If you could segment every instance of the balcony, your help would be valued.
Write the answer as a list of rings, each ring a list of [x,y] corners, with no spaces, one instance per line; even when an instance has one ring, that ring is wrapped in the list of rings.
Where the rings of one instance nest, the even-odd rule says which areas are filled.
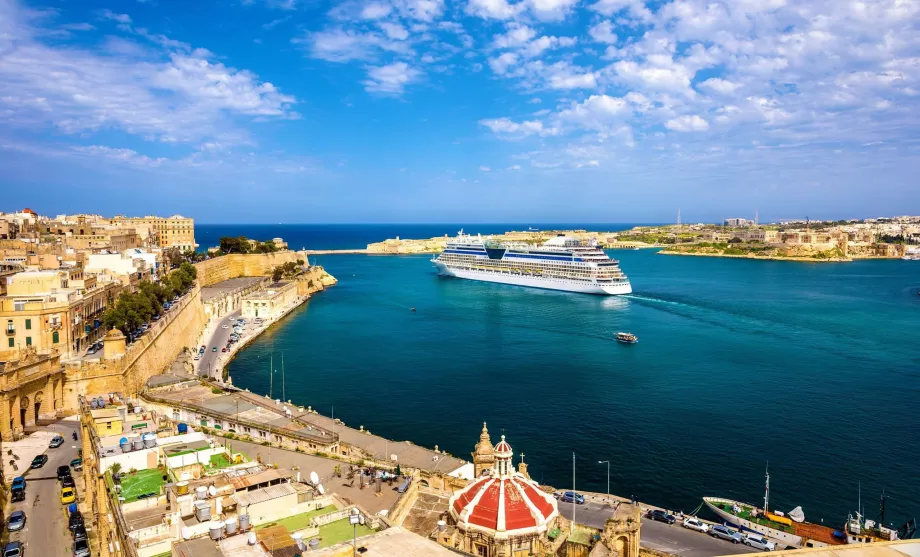
[[[10,326],[9,325],[6,329],[6,334],[10,336],[15,335],[16,331],[14,327]]]

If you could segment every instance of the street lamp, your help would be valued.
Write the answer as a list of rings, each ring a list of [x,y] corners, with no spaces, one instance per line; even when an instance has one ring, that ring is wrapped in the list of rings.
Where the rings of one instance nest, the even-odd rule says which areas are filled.
[[[610,492],[610,462],[611,461],[608,460],[604,461],[598,461],[599,464],[603,464],[606,463],[607,465],[607,503],[609,506]]]
[[[349,517],[349,521],[353,526],[353,556],[357,556],[356,535],[356,528],[358,523],[360,519],[359,512],[357,508],[353,508],[352,513]]]

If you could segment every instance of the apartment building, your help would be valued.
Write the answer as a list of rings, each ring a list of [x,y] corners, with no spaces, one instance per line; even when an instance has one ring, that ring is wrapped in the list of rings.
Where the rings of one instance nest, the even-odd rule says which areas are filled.
[[[197,245],[194,238],[194,219],[176,215],[168,217],[149,216],[141,217],[133,217],[117,216],[110,219],[103,219],[101,222],[107,225],[117,227],[133,227],[140,230],[149,230],[154,240],[154,246],[162,248],[177,248],[183,251],[190,251],[195,249]]]
[[[39,353],[48,353],[56,349],[63,357],[73,356],[103,336],[102,315],[108,304],[114,301],[122,286],[118,283],[98,283],[94,277],[85,275],[82,269],[69,269],[21,272],[6,277],[6,294],[0,297],[0,322],[5,340],[0,345],[0,360],[15,359],[20,350],[31,347]]]

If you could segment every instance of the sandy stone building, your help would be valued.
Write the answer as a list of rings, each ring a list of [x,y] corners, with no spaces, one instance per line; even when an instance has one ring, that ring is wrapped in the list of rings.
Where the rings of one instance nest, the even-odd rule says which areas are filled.
[[[54,418],[63,407],[63,389],[65,378],[59,355],[38,355],[34,349],[21,351],[18,360],[0,363],[0,437],[4,441],[11,441],[22,436],[24,427],[34,425],[37,420]]]

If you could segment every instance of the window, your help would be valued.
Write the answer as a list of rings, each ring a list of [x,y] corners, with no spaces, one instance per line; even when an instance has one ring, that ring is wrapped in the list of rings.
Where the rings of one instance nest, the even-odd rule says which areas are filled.
[[[30,330],[31,328],[31,319],[27,319],[29,318],[25,319],[25,328],[26,330]]]
[[[26,336],[26,346],[30,346],[32,345],[32,341],[31,337]]]
[[[15,339],[13,337],[9,337],[11,338],[8,338],[8,344],[9,348],[13,348],[15,347],[14,343]]]
[[[58,331],[54,331],[52,335],[52,340],[53,344],[55,344],[59,343],[59,333]]]

